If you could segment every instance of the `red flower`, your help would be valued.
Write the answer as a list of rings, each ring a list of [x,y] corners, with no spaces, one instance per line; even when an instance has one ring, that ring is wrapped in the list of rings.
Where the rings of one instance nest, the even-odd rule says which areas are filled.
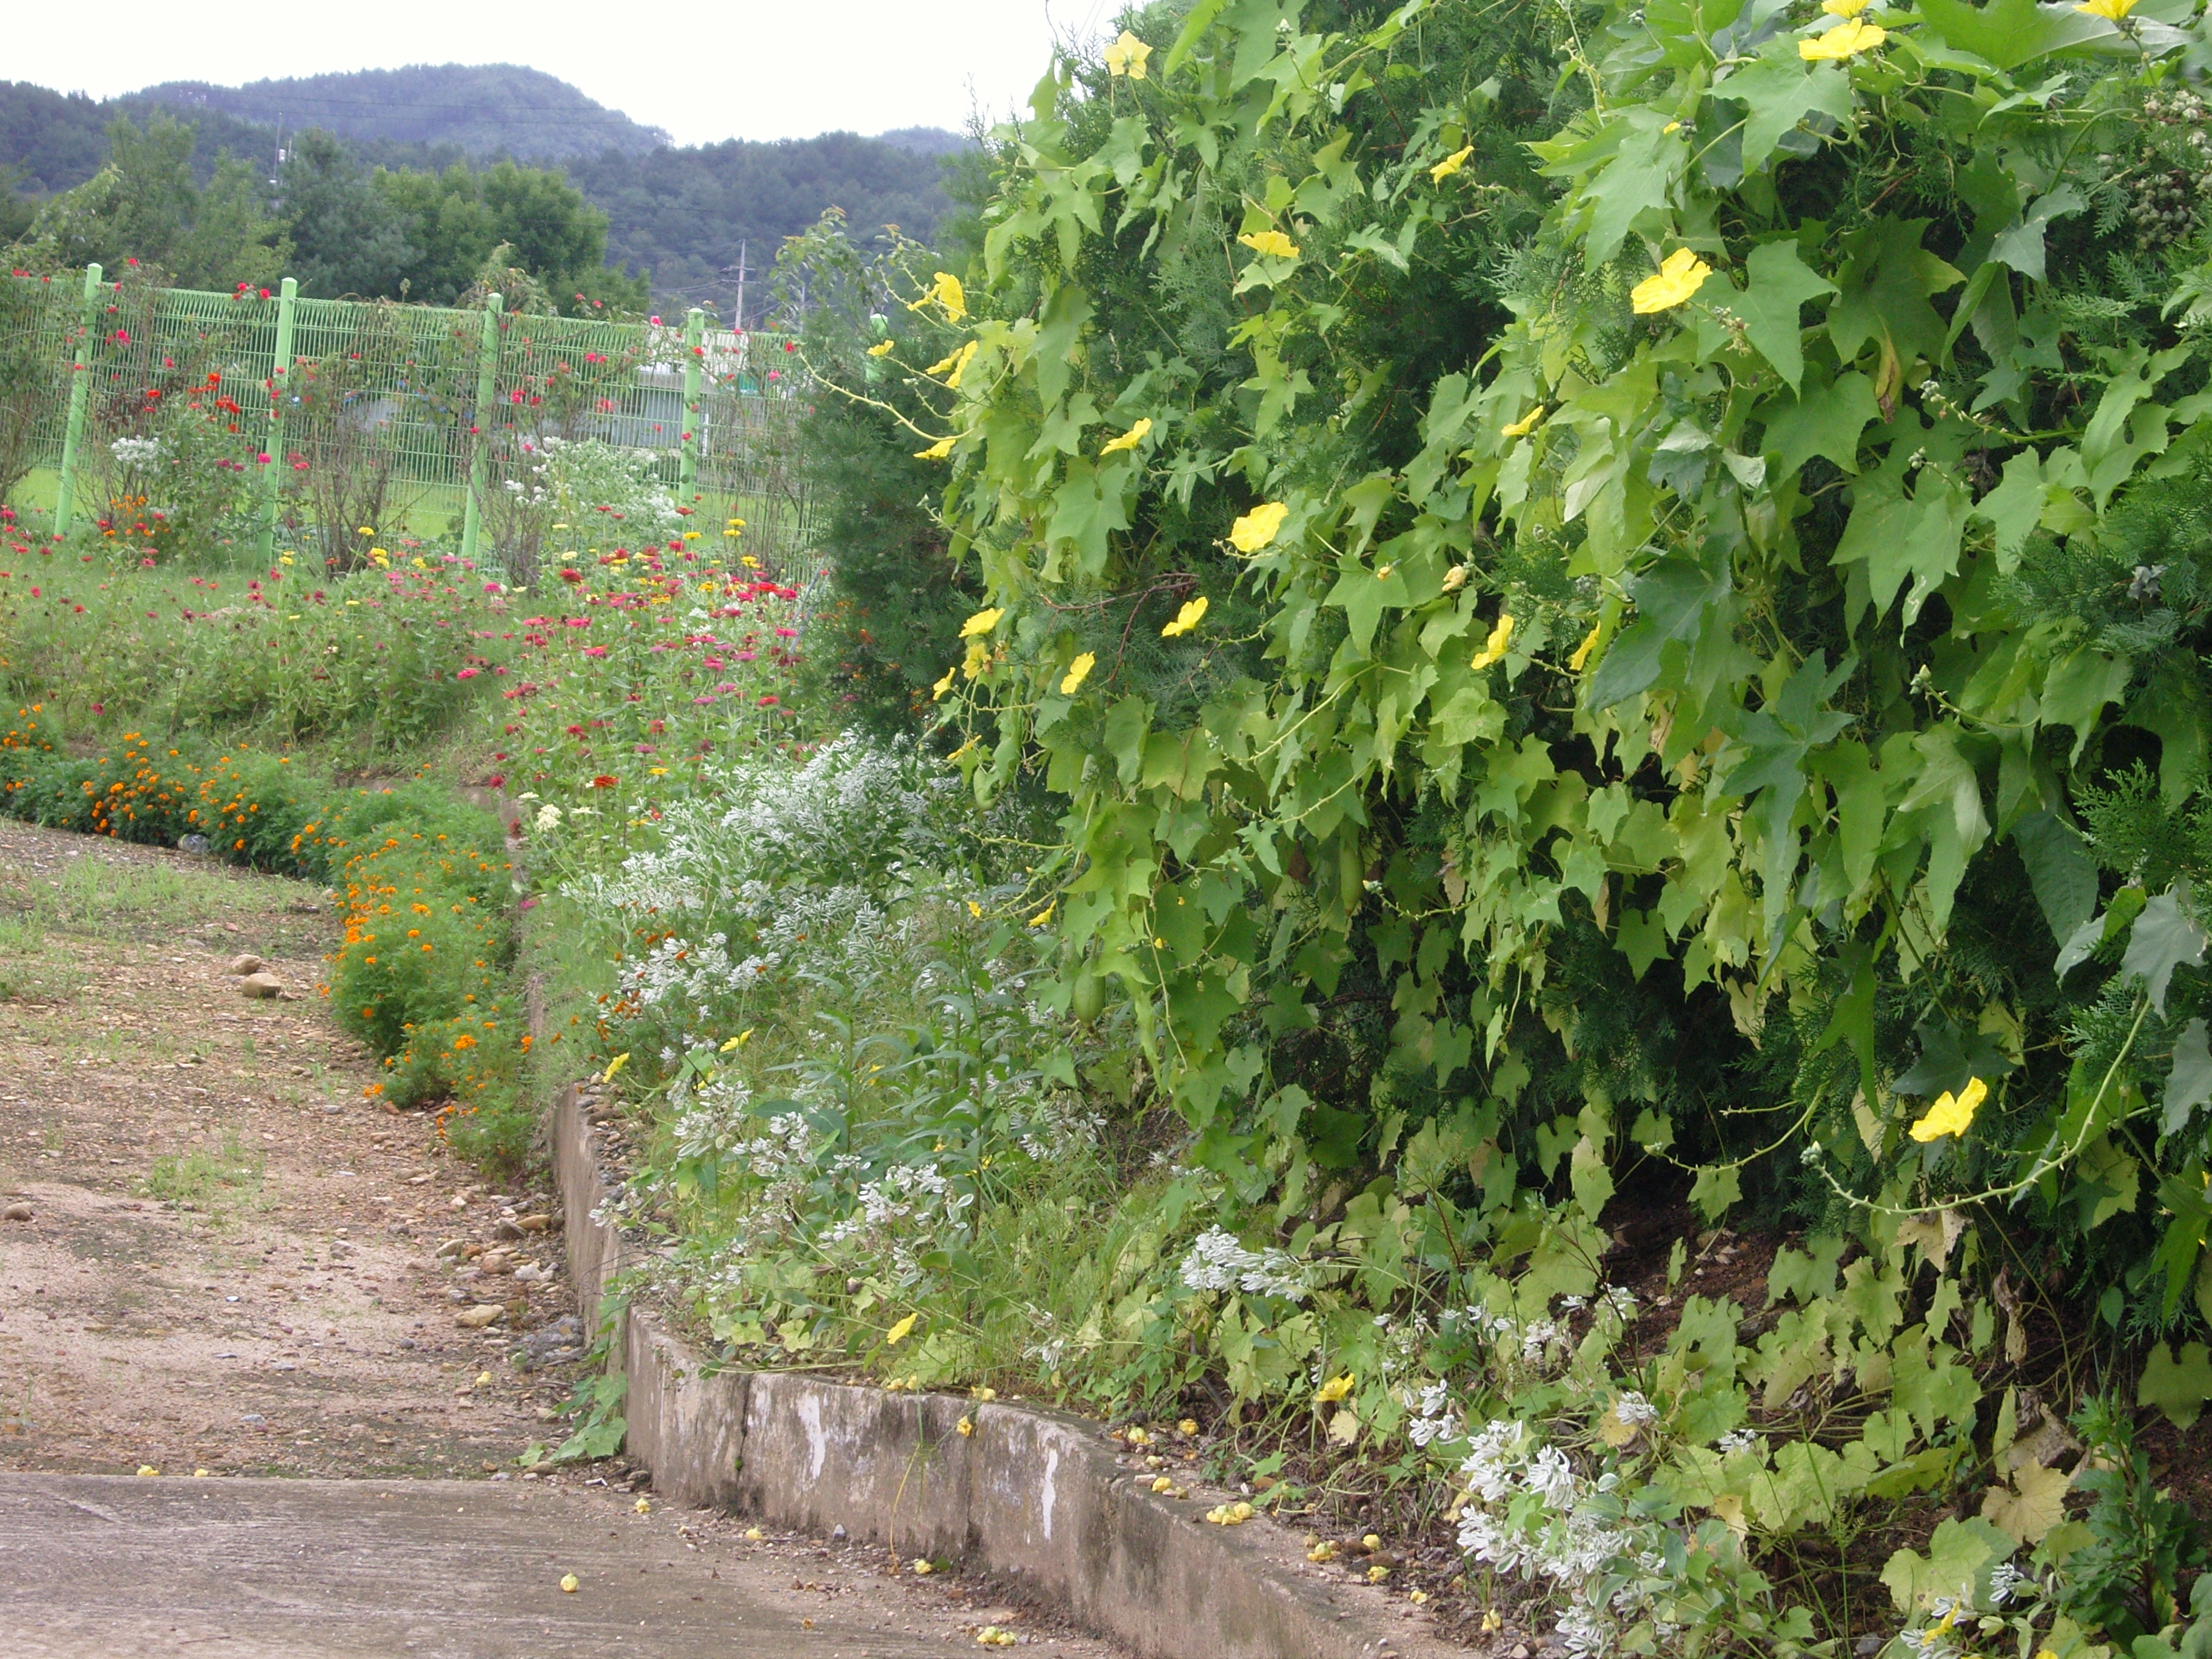
[[[611,788],[617,786],[617,778],[608,775],[598,775],[592,781],[591,787],[595,789]]]

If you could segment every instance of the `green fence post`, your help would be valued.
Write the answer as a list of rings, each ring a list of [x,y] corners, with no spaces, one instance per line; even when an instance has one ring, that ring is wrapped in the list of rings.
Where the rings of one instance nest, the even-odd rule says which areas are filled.
[[[65,535],[70,528],[75,505],[76,465],[89,391],[94,309],[102,276],[102,267],[94,262],[86,268],[80,331],[75,351],[53,527],[56,538]]]
[[[694,307],[688,311],[684,331],[684,354],[683,368],[683,425],[680,441],[680,500],[686,507],[696,505],[702,407],[701,395],[704,319],[703,309]]]
[[[488,295],[483,318],[476,399],[473,417],[475,431],[465,514],[462,558],[473,562],[477,556],[481,520],[479,500],[488,486],[487,453],[493,419],[500,348],[499,328],[504,297],[497,292]]]
[[[282,282],[272,374],[270,383],[271,403],[267,443],[261,465],[259,517],[262,522],[258,541],[258,560],[264,566],[273,556],[278,500],[279,470],[284,463],[285,399],[289,391],[297,284],[295,280],[288,276]]]

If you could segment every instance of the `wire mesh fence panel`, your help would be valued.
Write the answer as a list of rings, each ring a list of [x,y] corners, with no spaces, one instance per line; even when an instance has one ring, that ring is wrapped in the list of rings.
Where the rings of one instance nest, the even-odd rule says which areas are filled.
[[[58,460],[64,440],[75,330],[82,305],[75,284],[16,277],[0,289],[0,500],[10,499],[21,480],[36,467],[52,465]]]
[[[781,337],[716,334],[700,348],[697,407],[686,410],[684,331],[656,324],[501,313],[488,345],[483,310],[157,289],[125,275],[89,300],[66,279],[11,278],[0,304],[0,488],[62,463],[76,349],[85,349],[82,431],[74,459],[73,499],[104,536],[146,548],[246,549],[271,519],[288,547],[352,568],[377,538],[458,546],[473,488],[483,558],[519,580],[531,578],[553,543],[619,545],[644,526],[574,522],[577,503],[562,501],[549,461],[565,446],[598,446],[619,454],[633,476],[680,492],[687,445],[696,460],[695,498],[679,503],[690,522],[719,538],[726,515],[744,519],[747,550],[772,562],[795,561],[806,544],[806,500],[795,447],[800,415]],[[289,306],[291,349],[279,372],[279,321]]]

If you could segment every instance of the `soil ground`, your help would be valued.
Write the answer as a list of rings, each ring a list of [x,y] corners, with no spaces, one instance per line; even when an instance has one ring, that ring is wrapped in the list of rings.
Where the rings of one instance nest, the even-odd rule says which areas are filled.
[[[581,1355],[550,1194],[540,1178],[494,1186],[443,1146],[430,1117],[396,1115],[363,1091],[379,1068],[331,1024],[317,984],[336,923],[320,890],[181,855],[0,822],[0,1650],[83,1656],[157,1648],[231,1654],[605,1650],[612,1618],[635,1651],[829,1654],[906,1654],[916,1641],[975,1643],[978,1625],[996,1623],[1085,1659],[1114,1651],[1005,1601],[987,1584],[915,1576],[874,1553],[744,1534],[743,1522],[697,1511],[639,1514],[642,1477],[615,1463],[542,1474],[514,1462],[533,1443],[558,1443]],[[560,1574],[651,1578],[664,1559],[716,1587],[725,1644],[675,1633],[685,1598],[610,1607],[557,1592]],[[247,1000],[229,969],[241,954],[260,956],[287,989],[279,1000]],[[440,1558],[465,1566],[466,1591],[421,1577]],[[398,1601],[368,1625],[378,1562]],[[490,1329],[463,1327],[460,1311],[501,1306]],[[88,1577],[70,1566],[94,1559],[137,1564]],[[604,1530],[616,1548],[568,1566]]]

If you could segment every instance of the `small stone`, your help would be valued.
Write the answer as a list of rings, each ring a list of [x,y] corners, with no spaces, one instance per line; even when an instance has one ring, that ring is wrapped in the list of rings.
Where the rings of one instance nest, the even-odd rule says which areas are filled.
[[[503,1316],[505,1310],[498,1304],[481,1304],[465,1310],[455,1316],[455,1322],[459,1327],[477,1329],[486,1328]]]
[[[544,1232],[552,1229],[553,1217],[545,1213],[537,1213],[519,1217],[514,1224],[524,1232]]]
[[[494,1228],[495,1237],[503,1240],[520,1240],[526,1237],[524,1231],[518,1223],[513,1220],[502,1219]]]
[[[29,1222],[34,1219],[34,1210],[30,1203],[21,1201],[9,1203],[3,1210],[0,1210],[0,1218],[9,1221]]]
[[[238,982],[240,994],[250,999],[268,1000],[280,996],[283,988],[282,981],[273,975],[266,972],[255,972],[243,976]]]
[[[266,965],[264,959],[248,952],[234,958],[226,971],[233,976],[246,976],[261,972]]]
[[[206,855],[210,850],[210,842],[206,836],[196,833],[184,836],[178,843],[179,850],[193,855]]]

